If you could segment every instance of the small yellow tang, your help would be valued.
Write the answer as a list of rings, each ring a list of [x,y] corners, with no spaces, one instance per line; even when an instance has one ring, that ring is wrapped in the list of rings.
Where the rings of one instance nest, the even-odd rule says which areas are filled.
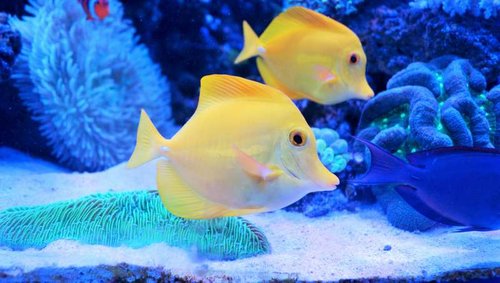
[[[323,104],[336,104],[352,98],[367,99],[373,97],[374,93],[368,84],[365,77],[366,57],[359,39],[349,28],[323,15],[302,7],[292,7],[275,18],[259,38],[247,23],[243,21],[243,27],[245,46],[234,62],[239,63],[251,57],[258,56],[257,61],[258,69],[266,84],[277,88],[293,99],[308,99]]]
[[[236,77],[223,75],[210,75],[202,78],[199,103],[195,113],[171,140],[163,139],[143,110],[138,130],[136,147],[128,163],[128,167],[135,167],[162,156],[157,165],[157,186],[164,205],[172,213],[183,218],[200,219],[240,215],[280,209],[300,199],[309,192],[335,189],[340,180],[325,168],[317,156],[315,139],[313,133],[300,112],[289,98],[279,91],[263,84]]]

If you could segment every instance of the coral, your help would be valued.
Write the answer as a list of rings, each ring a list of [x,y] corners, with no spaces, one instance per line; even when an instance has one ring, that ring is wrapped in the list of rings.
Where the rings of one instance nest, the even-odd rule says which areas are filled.
[[[88,21],[80,5],[71,0],[31,0],[26,9],[31,15],[22,19],[12,18],[9,24],[21,33],[23,46],[13,75],[20,90],[20,96],[27,108],[33,113],[33,117],[40,125],[40,131],[52,149],[52,154],[63,164],[74,170],[83,171],[93,171],[102,170],[125,160],[131,155],[135,141],[135,133],[141,107],[145,108],[152,116],[155,122],[164,133],[170,126],[170,98],[169,87],[158,66],[152,62],[145,47],[138,43],[134,28],[124,19],[122,5],[116,0],[111,0],[112,13],[103,21]]]
[[[332,172],[338,175],[342,181],[345,175],[343,171],[347,168],[347,163],[351,160],[352,156],[348,149],[348,144],[346,140],[339,138],[339,135],[336,131],[329,128],[312,128],[316,138],[317,148],[318,154],[323,164]],[[309,217],[316,217],[323,216],[331,212],[346,209],[350,209],[346,198],[341,190],[337,190],[332,192],[320,192],[309,194],[297,202],[287,207],[286,210],[291,211],[300,212]]]
[[[325,0],[284,0],[284,9],[291,6],[303,6],[315,10],[320,13],[327,13],[335,18],[340,15],[348,15],[357,12],[357,6],[365,1],[363,0],[331,0],[333,1]]]
[[[347,164],[351,158],[351,156],[348,152],[348,145],[346,140],[339,138],[339,134],[335,131],[331,129],[327,128],[320,129],[318,128],[313,128],[313,132],[316,138],[317,148],[318,154],[322,163],[333,173],[338,173],[342,171],[346,168]]]
[[[438,9],[442,7],[444,11],[452,16],[456,15],[463,15],[467,12],[477,17],[480,16],[484,16],[487,20],[491,17],[496,17],[498,12],[500,11],[500,1],[496,0],[414,0],[416,1],[410,2],[410,6],[414,8],[421,9]]]
[[[16,56],[19,54],[21,47],[20,35],[12,30],[10,26],[7,22],[7,14],[3,13],[0,13],[0,82],[6,80],[10,77],[12,69]]]
[[[447,54],[452,54],[469,59],[474,66],[486,77],[488,84],[500,84],[500,55],[499,42],[500,34],[499,21],[495,18],[486,19],[467,16],[461,17],[455,17],[438,10],[426,10],[411,8],[407,1],[383,0],[385,1],[366,1],[358,12],[342,19],[342,22],[349,26],[360,38],[368,59],[367,68],[367,76],[371,79],[370,84],[377,94],[384,89],[388,79],[411,63],[418,61],[428,61]]]
[[[478,71],[466,60],[457,58],[453,56],[445,56],[426,63],[417,62],[410,64],[407,68],[396,74],[389,80],[386,91],[380,93],[373,99],[366,103],[360,120],[358,136],[370,140],[403,158],[410,152],[454,145],[461,146],[492,147],[499,144],[498,124],[499,110],[500,87],[493,88],[490,92],[486,92],[486,82],[484,76]],[[422,230],[429,227],[429,220],[422,216],[415,214],[413,219],[407,209],[398,204],[390,204],[402,201],[398,194],[391,193],[386,205],[389,221],[397,227],[410,229]],[[385,191],[392,191],[392,187],[375,187],[372,191],[381,199]]]
[[[242,218],[232,217],[204,220],[189,220],[177,217],[167,211],[164,207],[157,192],[137,191],[135,192],[96,194],[88,196],[75,200],[64,201],[42,206],[10,208],[0,212],[0,245],[16,250],[31,248],[41,249],[51,242],[60,239],[76,240],[83,243],[116,246],[126,245],[130,247],[137,248],[160,242],[164,242],[169,245],[191,250],[195,248],[199,255],[212,259],[230,260],[258,255],[270,252],[270,246],[264,234],[256,227]]]
[[[498,85],[490,90],[488,94],[486,95],[487,99],[493,103],[493,110],[495,114],[496,119],[495,122],[496,128],[494,136],[494,147],[496,148],[500,148],[500,85]]]

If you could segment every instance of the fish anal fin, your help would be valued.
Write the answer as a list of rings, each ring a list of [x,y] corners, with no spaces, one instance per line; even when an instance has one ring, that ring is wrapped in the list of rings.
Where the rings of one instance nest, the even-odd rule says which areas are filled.
[[[159,194],[165,207],[173,214],[179,217],[190,219],[206,219],[230,216],[236,216],[260,212],[265,209],[259,207],[240,209],[231,209],[223,205],[211,201],[198,194],[187,185],[178,174],[169,161],[165,160],[160,160],[157,165],[157,183]]]
[[[409,205],[413,207],[417,211],[421,214],[430,219],[444,224],[455,226],[460,226],[463,225],[459,223],[446,217],[434,209],[430,207],[418,196],[417,189],[411,186],[407,185],[398,185],[395,189]]]
[[[200,98],[196,112],[202,111],[212,106],[229,101],[233,99],[248,98],[254,99],[257,98],[266,101],[289,103],[289,98],[277,89],[257,82],[234,76],[215,74],[204,76],[201,80]]]
[[[306,27],[327,30],[331,30],[341,32],[347,32],[352,33],[349,28],[338,22],[328,17],[316,12],[300,6],[296,6],[289,9],[277,16],[271,23],[261,36],[260,39],[263,43],[266,43],[285,32]]]
[[[291,90],[279,81],[271,72],[263,59],[259,57],[256,61],[257,61],[257,66],[260,73],[266,84],[275,88],[278,89],[284,93],[291,99],[303,99],[307,98],[307,96],[299,92],[293,91]]]
[[[233,146],[233,150],[235,151],[236,157],[243,170],[250,176],[255,178],[259,181],[264,181],[266,182],[274,180],[283,174],[283,172],[278,166],[274,165],[269,166],[261,163],[251,156],[242,151],[235,146]]]

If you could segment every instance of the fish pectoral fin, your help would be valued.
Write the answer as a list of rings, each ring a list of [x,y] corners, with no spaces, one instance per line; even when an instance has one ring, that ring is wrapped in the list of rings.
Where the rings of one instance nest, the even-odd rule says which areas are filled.
[[[221,204],[209,200],[198,194],[184,182],[170,163],[166,160],[160,160],[157,165],[157,184],[160,197],[166,209],[176,216],[189,219],[205,219],[230,216],[237,216],[247,214],[260,212],[264,210],[263,208],[231,209]]]
[[[315,78],[323,84],[333,83],[337,80],[337,76],[335,76],[331,70],[324,66],[318,65],[314,67],[314,70]]]
[[[256,61],[257,61],[257,66],[260,73],[262,77],[266,84],[275,88],[281,91],[287,95],[290,99],[304,99],[308,97],[306,95],[299,92],[293,91],[291,90],[279,81],[272,73],[269,69],[265,62],[262,58],[258,57]]]
[[[461,226],[463,225],[451,219],[450,219],[438,212],[427,204],[419,197],[417,193],[417,189],[411,186],[407,185],[398,185],[395,189],[403,198],[408,204],[421,214],[430,219],[444,224],[455,226]]]
[[[251,156],[242,151],[234,145],[233,148],[235,152],[238,162],[246,173],[252,177],[256,178],[259,181],[272,181],[274,180],[283,174],[283,172],[278,166],[274,165],[266,165],[261,163]]]

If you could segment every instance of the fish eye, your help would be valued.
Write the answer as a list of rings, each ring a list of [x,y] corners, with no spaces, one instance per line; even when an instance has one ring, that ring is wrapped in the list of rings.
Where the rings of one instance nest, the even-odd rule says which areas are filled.
[[[289,135],[289,140],[291,144],[297,147],[301,147],[306,145],[307,141],[307,137],[305,133],[299,130],[293,130]]]
[[[349,62],[351,64],[357,64],[355,63],[359,62],[359,55],[355,54],[357,53],[353,53],[350,55]]]

